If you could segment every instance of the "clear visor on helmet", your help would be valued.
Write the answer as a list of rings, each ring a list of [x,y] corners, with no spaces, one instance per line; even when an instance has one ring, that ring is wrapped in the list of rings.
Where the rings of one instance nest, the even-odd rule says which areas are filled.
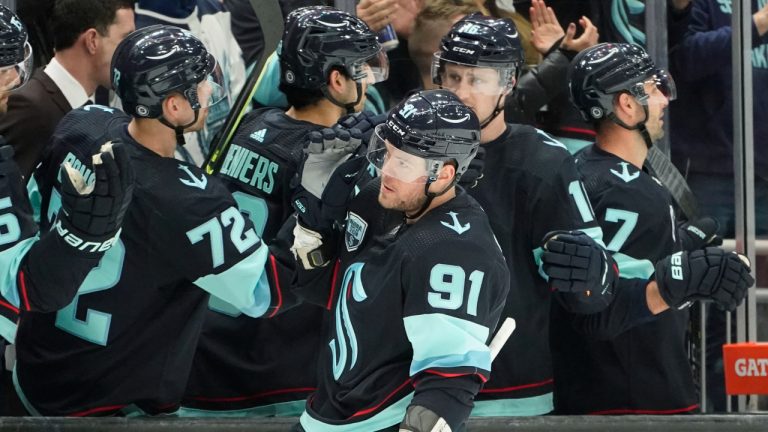
[[[32,47],[27,41],[25,44],[24,59],[17,64],[8,66],[0,67],[0,91],[7,92],[18,88],[24,85],[29,79],[31,75],[33,66],[32,51]]]
[[[641,83],[638,84],[638,99],[642,104],[647,104],[647,100],[653,93],[657,89],[667,100],[672,101],[676,99],[676,87],[673,79],[669,73],[664,70],[658,69],[655,74]]]
[[[371,137],[368,148],[367,159],[376,170],[379,176],[386,176],[393,177],[403,182],[410,183],[426,183],[429,177],[435,177],[443,165],[443,161],[422,158],[399,149],[383,138],[381,133],[385,125],[381,124],[375,128],[374,133]]]
[[[450,60],[445,60],[441,58],[442,51],[434,54],[431,68],[433,83],[458,94],[462,91],[468,91],[474,94],[490,95],[494,96],[502,94],[514,86],[515,67],[489,67],[473,65]]]
[[[224,99],[228,97],[228,95],[224,87],[224,77],[221,69],[217,63],[212,72],[202,81],[197,85],[197,96],[200,108],[207,108],[212,106]]]
[[[386,80],[388,76],[389,68],[388,57],[384,51],[380,51],[371,57],[362,61],[354,63],[348,67],[352,79],[358,82],[370,84],[374,84]]]

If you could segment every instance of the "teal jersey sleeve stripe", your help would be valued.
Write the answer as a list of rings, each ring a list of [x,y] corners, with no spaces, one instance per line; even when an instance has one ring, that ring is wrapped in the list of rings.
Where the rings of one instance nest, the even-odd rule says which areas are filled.
[[[33,212],[33,220],[38,224],[40,224],[40,219],[42,198],[37,185],[36,180],[34,176],[32,176],[27,184],[27,191]]]
[[[372,417],[363,421],[343,424],[330,424],[314,418],[305,410],[300,417],[300,423],[306,432],[348,432],[375,431],[385,429],[391,426],[399,424],[405,416],[406,410],[413,397],[412,392],[400,400],[391,405]]]
[[[254,317],[260,317],[267,311],[271,304],[271,295],[269,283],[265,270],[265,266],[269,253],[268,247],[263,243],[256,251],[222,273],[204,276],[194,281],[195,285],[215,296],[236,307],[245,314]],[[249,286],[254,287],[249,290]]]
[[[17,283],[17,274],[22,260],[33,245],[39,238],[39,234],[21,241],[12,247],[4,251],[0,252],[0,269],[6,269],[0,276],[0,293],[4,299],[16,307],[20,309],[20,301]]]
[[[404,317],[405,330],[413,348],[413,358],[410,370],[411,376],[431,367],[475,367],[483,370],[490,371],[490,351],[486,344],[490,332],[488,328],[479,324],[444,314],[435,313]]]
[[[654,263],[648,260],[635,258],[618,252],[613,254],[614,260],[619,268],[620,277],[630,279],[630,278],[649,279],[655,271]]]
[[[4,317],[0,315],[0,336],[12,344],[15,342],[15,337],[17,328],[17,324]]]

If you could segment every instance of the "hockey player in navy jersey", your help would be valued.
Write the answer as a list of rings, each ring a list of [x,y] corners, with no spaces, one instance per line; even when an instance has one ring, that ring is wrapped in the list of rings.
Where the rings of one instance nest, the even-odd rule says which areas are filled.
[[[476,153],[479,140],[479,123],[475,114],[448,91],[436,90],[417,93],[396,106],[383,124],[376,127],[366,157],[381,176],[365,185],[348,207],[345,231],[333,239],[339,209],[354,187],[353,177],[364,167],[360,156],[345,162],[345,157],[357,147],[354,133],[335,140],[318,134],[311,137],[298,191],[294,200],[299,217],[293,249],[301,262],[298,274],[298,290],[305,299],[331,308],[331,321],[320,357],[318,390],[309,398],[296,431],[397,430],[406,431],[463,430],[476,393],[490,376],[491,360],[487,344],[498,320],[509,284],[507,268],[484,213],[476,201],[455,185]],[[338,166],[329,180],[327,170],[318,170],[315,165]]]
[[[191,165],[172,158],[177,144],[183,143],[183,133],[202,127],[208,109],[221,94],[212,73],[217,64],[199,40],[186,31],[170,26],[151,26],[130,34],[117,48],[112,61],[112,83],[130,117],[106,107],[91,106],[71,111],[58,126],[45,162],[37,172],[45,216],[57,213],[59,193],[55,171],[48,169],[66,159],[88,173],[91,168],[88,161],[98,142],[89,138],[96,135],[123,142],[136,175],[133,199],[127,211],[120,241],[106,253],[98,268],[91,272],[70,304],[54,313],[25,313],[20,321],[17,340],[16,390],[31,414],[66,416],[107,415],[137,411],[152,414],[174,411],[182,397],[210,292],[252,317],[271,315],[291,301],[276,276],[280,261],[272,256],[223,184]]]
[[[365,87],[386,78],[388,72],[386,58],[373,31],[357,17],[329,7],[308,7],[295,10],[287,16],[280,54],[281,88],[291,105],[289,109],[261,108],[248,114],[239,127],[225,156],[219,176],[232,192],[241,209],[248,213],[263,241],[270,242],[293,211],[290,204],[293,188],[292,183],[303,157],[302,148],[306,134],[335,124],[348,112],[358,110],[365,98]],[[321,345],[321,324],[327,312],[315,305],[305,304],[271,320],[253,320],[239,314],[216,298],[212,298],[185,395],[183,415],[300,415],[304,406],[304,400],[316,387],[316,358]],[[346,118],[345,125],[361,128],[368,118],[364,113]],[[243,339],[254,342],[244,348]]]
[[[513,91],[523,63],[523,52],[515,25],[511,20],[490,18],[475,14],[458,21],[441,41],[441,49],[434,56],[432,72],[434,83],[453,92],[478,115],[481,123],[481,145],[486,152],[483,174],[476,187],[467,190],[483,207],[504,253],[511,277],[510,291],[503,315],[517,320],[517,332],[504,347],[495,363],[493,377],[479,393],[472,416],[540,415],[552,411],[552,370],[548,337],[551,290],[538,268],[542,237],[551,230],[580,230],[600,241],[602,234],[595,221],[572,157],[563,145],[545,133],[530,126],[506,123],[504,119],[504,98]],[[608,278],[600,282],[604,288],[591,287],[595,293],[606,293],[587,297],[581,293],[557,293],[558,298],[579,312],[590,312],[604,307],[609,300],[616,274],[610,270],[610,257],[606,256],[601,271]]]
[[[553,306],[552,346],[554,363],[556,412],[566,414],[671,414],[698,411],[697,395],[686,351],[686,331],[689,319],[686,307],[694,300],[712,300],[722,309],[734,311],[754,282],[745,258],[708,245],[715,237],[716,226],[696,222],[678,226],[671,196],[645,163],[648,148],[664,134],[663,112],[675,95],[673,81],[663,70],[659,70],[641,47],[628,44],[601,44],[584,51],[575,57],[569,72],[571,98],[585,119],[596,124],[597,142],[577,155],[577,166],[582,175],[591,204],[608,240],[607,248],[616,256],[631,257],[629,261],[617,259],[622,277],[652,278],[651,282],[617,293],[610,307],[595,315],[575,316],[557,305]],[[596,247],[587,237],[565,233],[556,237],[557,250],[566,254]]]
[[[44,312],[54,311],[70,303],[86,276],[98,263],[107,250],[115,244],[119,235],[123,215],[131,197],[133,174],[124,148],[117,146],[99,153],[91,176],[87,179],[70,165],[55,167],[60,173],[65,194],[61,204],[64,210],[57,221],[55,229],[39,232],[33,209],[27,195],[26,182],[13,158],[13,148],[0,136],[0,270],[0,359],[3,365],[13,365],[14,357],[4,358],[5,341],[14,343],[19,315],[29,311]],[[16,15],[4,6],[0,6],[0,44],[2,51],[0,58],[0,112],[4,112],[9,92],[26,84],[30,77],[32,63],[32,50],[27,40],[26,28]],[[2,386],[0,390],[0,415],[18,415],[16,406],[6,402],[14,399],[11,374],[2,367]]]

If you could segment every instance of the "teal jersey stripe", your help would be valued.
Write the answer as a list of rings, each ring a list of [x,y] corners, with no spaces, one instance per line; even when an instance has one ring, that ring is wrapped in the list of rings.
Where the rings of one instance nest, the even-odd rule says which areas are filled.
[[[476,417],[518,416],[534,416],[547,414],[554,410],[552,393],[548,393],[542,395],[525,398],[507,399],[475,401],[471,416]]]
[[[236,307],[245,314],[254,317],[260,317],[267,311],[271,304],[271,294],[268,279],[265,270],[265,264],[269,255],[268,247],[263,243],[256,251],[222,273],[209,275],[197,279],[194,283],[199,287],[213,295]],[[253,289],[247,288],[253,285]]]
[[[12,373],[12,381],[18,397],[22,404],[29,414],[33,415],[31,416],[41,417],[41,415],[32,405],[28,400],[25,395],[19,383],[17,374],[16,367],[14,367]]]
[[[253,418],[276,417],[297,417],[302,414],[306,404],[306,400],[298,400],[296,401],[284,402],[236,410],[206,410],[184,407],[180,408],[177,413],[179,417],[228,417],[233,418],[248,417]]]
[[[363,421],[338,425],[329,424],[313,418],[307,411],[303,412],[300,418],[300,423],[306,432],[349,432],[372,431],[383,429],[400,423],[405,416],[406,410],[412,399],[414,393],[411,393],[406,396],[369,419]]]
[[[649,279],[655,271],[654,263],[645,259],[639,259],[617,252],[613,254],[614,260],[619,268],[620,273],[620,277],[628,279],[632,278]]]
[[[15,307],[20,308],[20,301],[16,277],[22,260],[33,245],[39,239],[39,235],[22,240],[12,247],[4,251],[0,252],[0,269],[6,269],[0,276],[0,295]]]
[[[15,338],[17,327],[16,323],[7,319],[6,317],[0,316],[0,336],[12,344],[15,342]]]
[[[489,372],[491,363],[489,347],[485,344],[490,332],[488,328],[479,324],[444,314],[434,313],[429,314],[410,316],[404,318],[405,329],[413,349],[413,358],[410,370],[411,376],[431,367],[475,367]]]
[[[41,195],[38,188],[35,177],[32,175],[27,185],[27,191],[33,213],[33,218],[36,223],[40,224],[41,205],[42,199]]]

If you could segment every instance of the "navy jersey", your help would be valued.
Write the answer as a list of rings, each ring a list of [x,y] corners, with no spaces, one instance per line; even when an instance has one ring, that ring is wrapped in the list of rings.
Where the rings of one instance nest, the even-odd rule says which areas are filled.
[[[687,311],[669,310],[638,325],[608,332],[594,331],[593,322],[610,314],[614,305],[594,317],[573,318],[557,305],[553,305],[553,319],[570,325],[553,326],[552,331],[556,393],[555,403],[558,414],[600,414],[668,414],[693,411],[697,408],[697,398],[686,350]],[[628,162],[595,146],[591,146],[577,155],[577,165],[581,173],[598,221],[603,228],[608,249],[615,254],[622,277],[650,278],[655,262],[681,249],[676,233],[675,215],[671,195],[646,167],[639,169]],[[645,306],[645,296],[643,288],[635,301]]]
[[[23,186],[23,180],[18,169],[12,165],[14,161],[3,162],[0,172],[0,268],[5,269],[0,277],[0,287],[2,296],[0,298],[0,337],[13,342],[16,331],[16,324],[20,310],[24,305],[24,296],[17,278],[17,272],[21,258],[35,240],[38,229],[33,217],[32,209]]]
[[[69,305],[54,313],[26,313],[22,315],[17,336],[17,390],[29,411],[45,415],[102,415],[135,406],[149,414],[174,410],[182,397],[210,292],[251,316],[269,315],[286,303],[287,297],[279,291],[272,264],[265,273],[265,263],[273,258],[254,230],[250,221],[240,213],[232,196],[217,179],[208,177],[198,168],[171,158],[162,157],[134,141],[127,131],[129,118],[117,114],[105,122],[84,110],[71,111],[58,127],[39,179],[40,191],[52,215],[57,201],[56,176],[48,169],[69,158],[87,170],[89,157],[101,143],[79,141],[77,132],[83,128],[104,127],[107,137],[121,140],[127,148],[136,177],[133,199],[126,213],[120,242],[106,253],[99,266],[90,273]]]
[[[545,278],[540,274],[538,257],[541,252],[541,242],[546,233],[555,230],[581,230],[600,240],[601,235],[588,203],[573,160],[563,145],[542,132],[530,126],[508,124],[507,129],[499,138],[483,145],[487,152],[482,178],[476,187],[467,191],[484,207],[509,267],[511,281],[510,290],[503,316],[515,318],[517,330],[504,347],[494,365],[493,377],[479,394],[473,415],[491,416],[498,415],[538,415],[552,411],[552,370],[548,336],[551,293]]]
[[[197,415],[196,410],[240,410],[252,408],[251,415],[298,415],[303,408],[303,400],[316,389],[316,359],[320,346],[321,326],[326,314],[324,309],[311,304],[303,304],[270,320],[254,320],[240,314],[216,298],[211,298],[210,309],[207,313],[184,400],[184,414]],[[244,212],[251,218],[257,230],[265,241],[271,242],[280,227],[293,213],[290,202],[293,189],[291,184],[303,156],[302,150],[306,135],[322,126],[293,119],[278,109],[267,108],[251,112],[242,122],[225,157],[219,177],[225,183]]]
[[[310,271],[299,270],[298,286],[302,294],[311,301],[331,305],[332,318],[319,361],[319,390],[309,398],[300,422],[306,431],[377,430],[400,423],[409,404],[425,406],[446,419],[455,431],[471,411],[473,397],[489,376],[491,358],[487,344],[499,318],[509,284],[508,271],[484,213],[474,200],[461,190],[453,199],[431,210],[414,224],[405,224],[402,212],[383,210],[378,203],[379,180],[372,180],[357,196],[350,207],[345,235],[341,243],[339,261],[324,268]]]
[[[15,339],[17,321],[22,311],[48,312],[57,310],[71,302],[87,274],[97,265],[104,254],[103,250],[95,251],[78,248],[80,242],[68,237],[67,229],[58,229],[39,233],[35,210],[24,187],[25,182],[15,162],[11,159],[0,163],[0,269],[4,269],[0,276],[0,337],[11,342]],[[29,184],[34,191],[34,180]]]

